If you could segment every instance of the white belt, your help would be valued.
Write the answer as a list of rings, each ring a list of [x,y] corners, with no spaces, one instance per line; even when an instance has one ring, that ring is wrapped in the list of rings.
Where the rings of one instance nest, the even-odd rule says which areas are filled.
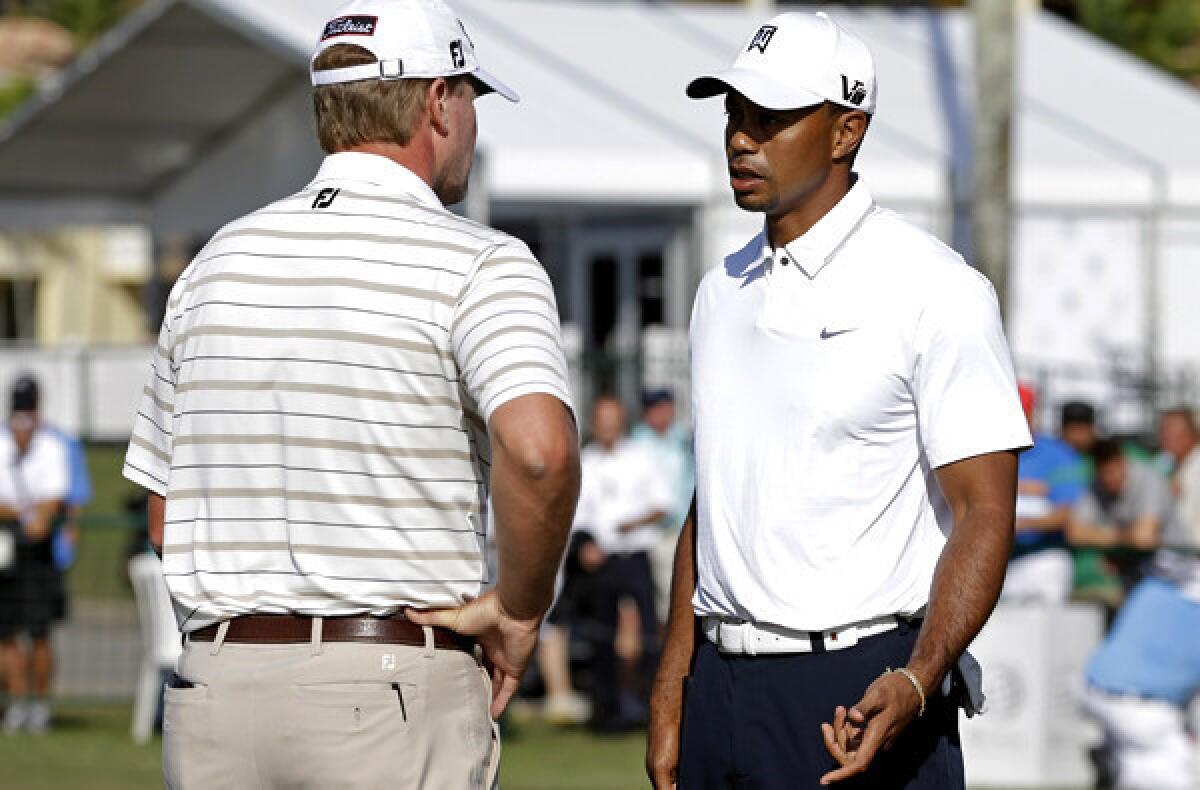
[[[706,615],[703,619],[703,630],[706,637],[723,653],[752,656],[840,650],[855,646],[861,639],[892,630],[899,625],[897,616],[885,616],[826,631],[814,632],[797,631],[767,624],[760,624]]]

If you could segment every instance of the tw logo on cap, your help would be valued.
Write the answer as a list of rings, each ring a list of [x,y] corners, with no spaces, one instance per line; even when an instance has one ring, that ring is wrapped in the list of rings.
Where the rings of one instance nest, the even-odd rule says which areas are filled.
[[[842,95],[845,100],[857,106],[862,104],[866,97],[867,91],[865,84],[860,80],[856,80],[851,84],[849,78],[845,75],[841,75],[842,85]]]
[[[778,29],[778,26],[768,25],[763,25],[756,33],[747,49],[747,52],[757,49],[760,53],[765,54],[766,49],[770,43]]]
[[[330,21],[326,26],[321,40],[324,41],[333,37],[346,35],[373,36],[379,20],[377,16],[357,15],[340,17]]]

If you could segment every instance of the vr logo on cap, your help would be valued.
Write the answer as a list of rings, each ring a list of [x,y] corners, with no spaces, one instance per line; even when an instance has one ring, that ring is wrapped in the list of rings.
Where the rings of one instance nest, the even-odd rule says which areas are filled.
[[[747,49],[747,52],[756,49],[761,53],[765,54],[765,51],[779,27],[771,25],[764,25],[758,30]]]
[[[851,85],[848,77],[841,74],[842,86],[842,93],[845,100],[857,106],[862,104],[866,97],[867,92],[865,84],[861,80],[857,80]]]
[[[378,22],[378,16],[357,15],[341,17],[330,21],[326,26],[321,40],[324,41],[333,37],[345,35],[374,36]]]

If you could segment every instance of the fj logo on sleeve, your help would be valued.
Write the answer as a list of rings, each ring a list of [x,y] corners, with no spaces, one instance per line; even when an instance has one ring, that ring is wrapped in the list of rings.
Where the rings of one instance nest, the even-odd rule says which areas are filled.
[[[396,667],[396,659],[395,654],[388,653],[381,656],[381,667],[382,671],[387,672],[395,671]]]
[[[755,50],[756,49],[761,53],[765,54],[765,51],[778,29],[777,26],[769,25],[764,25],[757,31],[750,44],[747,51]]]
[[[820,334],[820,338],[823,340],[829,339],[852,332],[856,331],[856,328],[845,329],[832,331],[828,330],[828,328],[823,328]]]

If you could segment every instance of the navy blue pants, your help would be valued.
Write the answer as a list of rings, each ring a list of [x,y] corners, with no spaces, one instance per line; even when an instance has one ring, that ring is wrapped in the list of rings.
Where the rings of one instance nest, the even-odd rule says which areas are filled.
[[[838,651],[774,656],[745,657],[721,654],[712,643],[700,637],[693,672],[686,689],[679,780],[681,790],[735,789],[740,790],[820,790],[819,778],[837,765],[825,746],[819,724],[832,721],[837,705],[849,708],[887,667],[899,667],[907,664],[917,635],[916,627],[902,623],[897,629],[862,640],[856,647]],[[845,790],[963,790],[965,786],[958,732],[958,709],[940,694],[930,697],[925,715],[913,722],[888,751],[879,753],[865,775],[833,786]]]

